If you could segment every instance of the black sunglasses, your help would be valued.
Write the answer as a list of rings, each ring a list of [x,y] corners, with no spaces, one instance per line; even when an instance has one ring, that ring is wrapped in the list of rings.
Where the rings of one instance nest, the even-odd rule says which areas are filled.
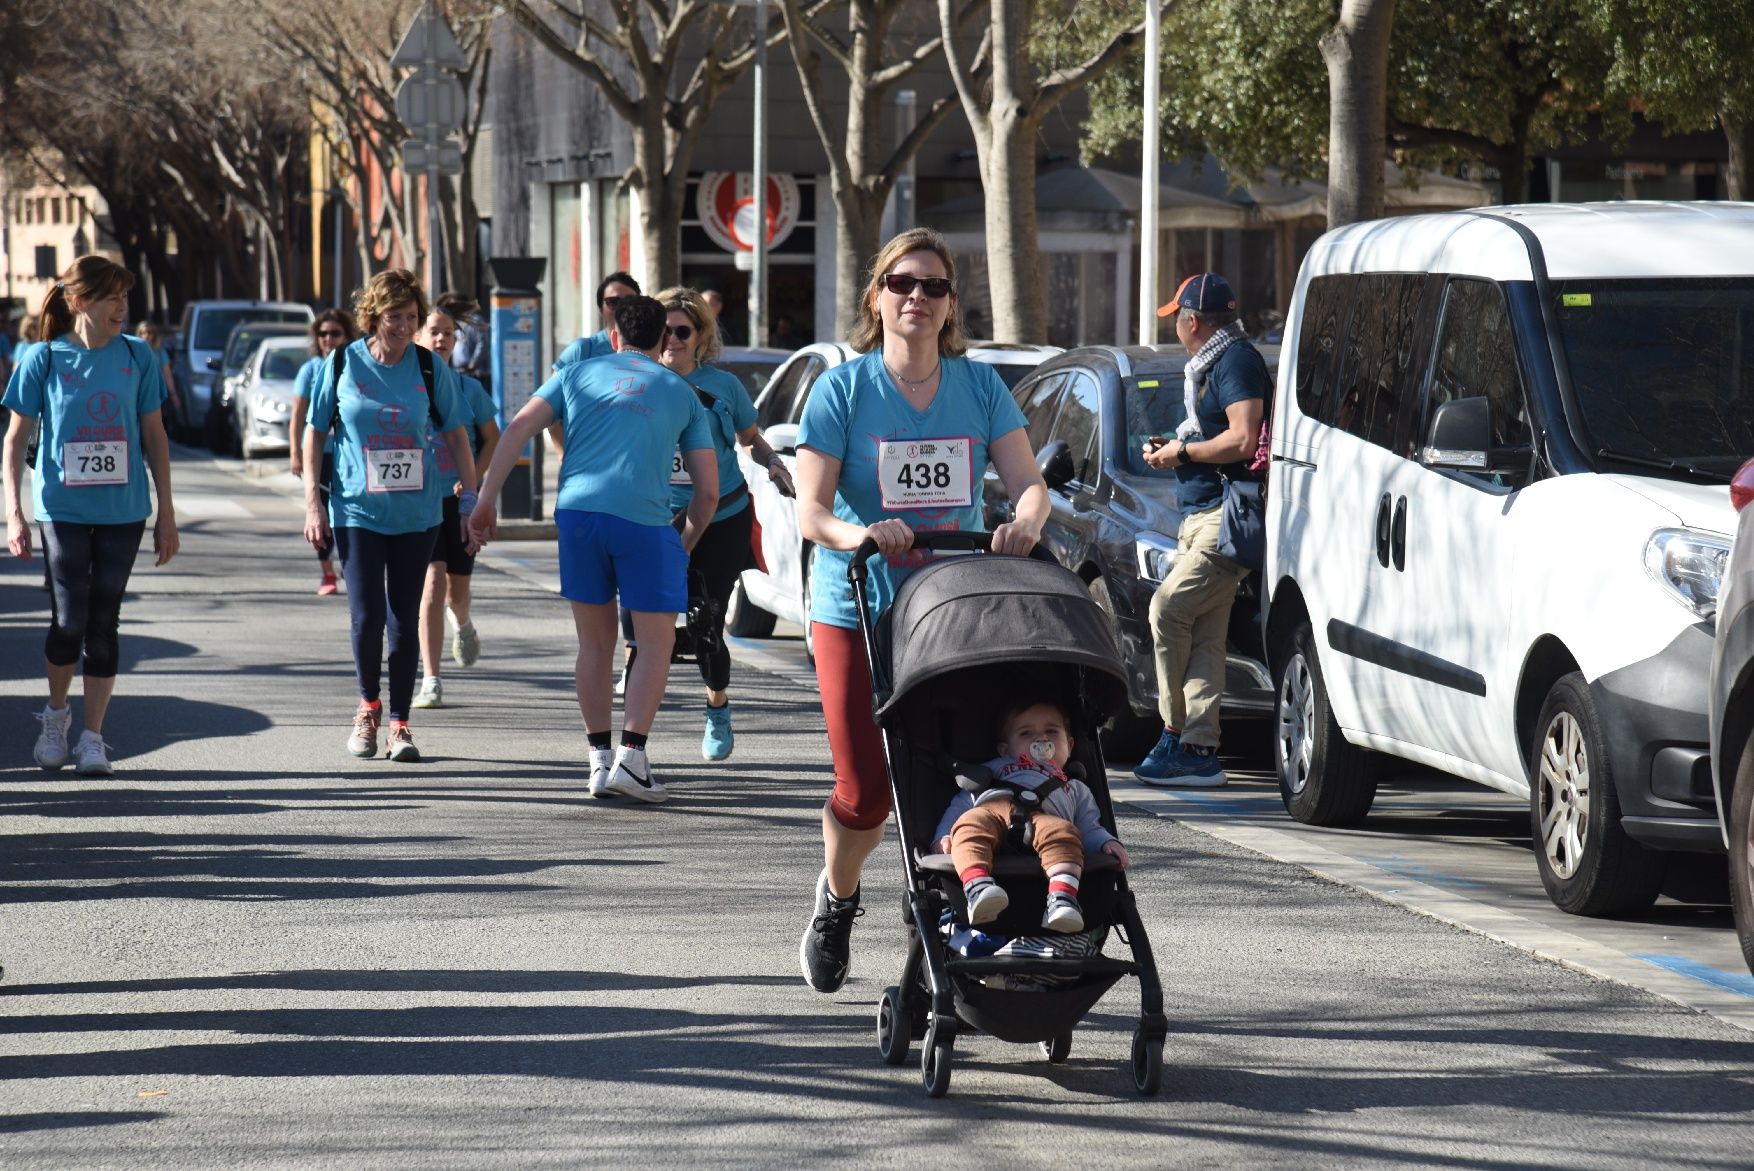
[[[317,337],[331,337],[340,338],[345,336],[344,332],[340,330],[318,330]]]
[[[883,287],[890,292],[899,296],[909,296],[918,286],[929,299],[940,299],[952,293],[952,283],[949,278],[935,277],[917,277],[909,274],[889,273],[882,278]]]
[[[691,338],[695,328],[689,325],[673,326],[666,325],[663,333],[667,336],[673,336],[679,340],[685,342]]]

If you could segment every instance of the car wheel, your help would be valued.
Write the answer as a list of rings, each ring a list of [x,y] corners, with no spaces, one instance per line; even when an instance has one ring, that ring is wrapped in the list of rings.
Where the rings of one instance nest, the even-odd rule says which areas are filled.
[[[1134,761],[1141,760],[1155,744],[1164,729],[1162,723],[1154,714],[1148,717],[1137,715],[1130,705],[1124,705],[1098,733],[1105,760]],[[1092,599],[1107,617],[1111,633],[1116,629],[1115,613],[1106,580],[1098,575],[1088,583],[1087,589]]]
[[[1608,758],[1598,714],[1581,672],[1573,672],[1560,678],[1549,692],[1540,712],[1529,764],[1531,818],[1536,860],[1543,885],[1554,905],[1572,914],[1599,915],[1647,908],[1659,895],[1667,867],[1667,855],[1638,844],[1622,828],[1612,762]]]
[[[1745,961],[1754,972],[1754,732],[1751,732],[1748,745],[1743,751],[1733,788],[1728,797],[1727,821],[1729,828],[1729,882],[1734,922]]]
[[[735,637],[756,638],[771,638],[776,621],[776,616],[754,604],[748,597],[740,578],[735,584],[727,604],[725,623],[725,632]]]
[[[1373,802],[1377,786],[1379,762],[1375,755],[1348,742],[1336,722],[1326,693],[1309,623],[1305,620],[1298,625],[1287,652],[1274,657],[1278,665],[1274,760],[1282,801],[1293,818],[1308,825],[1340,826],[1357,824],[1365,818]]]

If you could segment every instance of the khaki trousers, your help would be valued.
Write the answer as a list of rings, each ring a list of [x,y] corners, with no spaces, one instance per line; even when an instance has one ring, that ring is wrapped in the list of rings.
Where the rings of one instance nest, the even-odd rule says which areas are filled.
[[[959,876],[975,865],[990,869],[995,854],[1007,831],[1015,803],[1014,799],[1004,798],[984,802],[961,814],[952,827],[950,854]],[[1081,835],[1073,822],[1038,810],[1029,816],[1034,828],[1034,849],[1040,857],[1044,871],[1052,873],[1056,868],[1070,866],[1075,872],[1081,871],[1084,859]]]
[[[1222,511],[1221,507],[1185,516],[1178,537],[1179,552],[1168,575],[1153,597],[1148,611],[1154,640],[1160,715],[1166,725],[1181,730],[1183,743],[1214,748],[1219,744],[1219,710],[1225,675],[1228,623],[1237,588],[1248,575],[1248,568],[1216,552]]]

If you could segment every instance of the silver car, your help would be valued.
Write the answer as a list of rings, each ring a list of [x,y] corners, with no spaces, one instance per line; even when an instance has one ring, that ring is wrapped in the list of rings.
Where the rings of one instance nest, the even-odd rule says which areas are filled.
[[[247,459],[266,452],[284,452],[288,450],[288,431],[294,384],[298,373],[310,356],[309,342],[303,337],[269,337],[258,347],[240,378],[234,408],[242,453]]]

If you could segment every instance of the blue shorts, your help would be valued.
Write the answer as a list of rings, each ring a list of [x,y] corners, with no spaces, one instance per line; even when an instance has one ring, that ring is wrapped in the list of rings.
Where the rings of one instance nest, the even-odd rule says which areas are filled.
[[[630,611],[678,613],[687,609],[687,555],[674,528],[668,525],[644,526],[608,513],[561,509],[554,513],[557,526],[562,597],[584,604],[604,604],[616,601]]]

